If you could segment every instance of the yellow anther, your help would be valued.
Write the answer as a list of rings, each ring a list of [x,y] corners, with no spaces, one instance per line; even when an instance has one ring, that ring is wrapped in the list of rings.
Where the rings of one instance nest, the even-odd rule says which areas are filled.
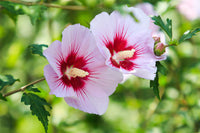
[[[72,78],[81,77],[82,78],[87,76],[88,74],[89,76],[89,73],[83,70],[76,68],[72,68],[68,70],[67,70],[66,74],[69,78],[74,77]]]
[[[121,51],[117,53],[115,58],[117,59],[115,60],[124,60],[124,59],[133,57],[135,50],[133,49],[131,50],[127,50]]]

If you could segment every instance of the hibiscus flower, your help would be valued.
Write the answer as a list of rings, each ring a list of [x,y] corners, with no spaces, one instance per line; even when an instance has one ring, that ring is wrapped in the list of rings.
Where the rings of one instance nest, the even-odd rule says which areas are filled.
[[[155,63],[157,60],[154,53],[154,41],[152,37],[152,32],[150,28],[150,18],[142,11],[140,9],[131,7],[132,8],[124,7],[126,14],[120,14],[119,12],[115,11],[109,14],[105,12],[99,14],[92,20],[90,24],[90,28],[96,38],[97,44],[101,52],[106,59],[106,64],[112,68],[116,69],[120,71],[124,74],[132,74],[144,78],[152,80],[155,78],[155,74],[157,70]]]
[[[120,81],[123,79],[121,73],[111,69],[105,65],[105,59],[98,50],[94,37],[90,31],[86,28],[78,24],[69,26],[63,31],[62,42],[58,41],[54,41],[43,53],[48,60],[49,64],[45,66],[44,71],[44,75],[49,86],[51,91],[50,94],[54,94],[58,97],[63,97],[68,104],[73,107],[89,113],[99,114],[99,115],[103,114],[106,110],[109,102],[108,96],[112,94]]]

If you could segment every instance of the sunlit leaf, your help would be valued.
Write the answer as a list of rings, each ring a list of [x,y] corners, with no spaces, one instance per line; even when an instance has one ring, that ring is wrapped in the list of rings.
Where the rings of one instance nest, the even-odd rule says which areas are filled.
[[[169,38],[172,39],[172,20],[167,18],[166,20],[167,24],[165,24],[160,16],[154,16],[153,15],[152,20],[154,20],[154,24],[158,25],[161,29],[165,31]]]
[[[37,54],[44,57],[43,52],[43,47],[46,47],[47,49],[48,45],[42,44],[32,44],[30,45],[29,45],[28,49],[30,50],[32,54]]]
[[[36,115],[39,121],[42,123],[46,133],[47,133],[48,127],[48,116],[50,116],[50,113],[45,109],[45,105],[47,105],[51,110],[51,107],[49,103],[47,103],[47,101],[43,98],[42,98],[35,94],[31,93],[23,93],[21,100],[22,103],[23,101],[25,105],[30,105],[30,110],[32,111],[32,115]]]
[[[9,86],[12,85],[17,81],[19,81],[19,79],[15,79],[12,75],[0,75],[0,90],[2,90],[5,86]]]
[[[179,42],[180,43],[191,38],[195,35],[196,35],[196,33],[200,32],[200,28],[196,28],[196,29],[192,31],[190,30],[186,32],[180,37]]]

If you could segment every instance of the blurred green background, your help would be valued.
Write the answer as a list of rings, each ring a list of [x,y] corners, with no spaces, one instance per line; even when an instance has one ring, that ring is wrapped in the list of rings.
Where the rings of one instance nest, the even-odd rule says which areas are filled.
[[[187,133],[200,132],[200,34],[198,33],[195,37],[181,44],[177,47],[168,48],[168,57],[166,61],[160,62],[167,68],[168,72],[166,76],[160,75],[160,88],[161,102],[156,98],[152,90],[149,86],[149,81],[136,77],[131,77],[124,83],[119,85],[114,94],[110,96],[110,102],[106,113],[101,116],[85,113],[68,106],[62,98],[57,98],[53,95],[49,95],[49,88],[45,80],[35,85],[43,92],[39,95],[44,98],[52,105],[51,116],[49,119],[49,133],[173,133]],[[26,11],[30,13],[29,15],[14,15],[6,10],[4,7],[0,6],[0,62],[1,60],[0,71],[0,75],[10,74],[21,81],[17,82],[13,86],[6,88],[5,92],[11,91],[37,79],[43,78],[43,68],[48,63],[46,59],[37,55],[32,55],[28,49],[29,44],[45,44],[49,45],[56,40],[61,40],[61,34],[66,25],[78,23],[88,27],[91,20],[99,13],[103,11],[111,12],[121,5],[126,4],[133,6],[142,2],[149,2],[153,4],[156,11],[164,18],[170,18],[173,22],[173,33],[175,38],[179,38],[186,30],[200,27],[200,18],[193,21],[188,20],[178,12],[176,5],[179,1],[161,0],[57,0],[45,0],[42,2],[65,6],[69,5],[84,6],[87,8],[83,10],[65,10],[57,8],[48,8],[41,12],[37,20],[30,19],[30,14],[34,15],[39,11],[26,6]],[[45,133],[41,123],[38,121],[36,116],[32,116],[29,107],[20,102],[22,92],[7,97],[8,101],[0,101],[0,133]]]

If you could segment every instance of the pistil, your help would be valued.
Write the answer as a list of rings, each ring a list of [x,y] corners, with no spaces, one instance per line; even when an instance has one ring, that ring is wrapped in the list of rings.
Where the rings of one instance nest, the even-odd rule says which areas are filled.
[[[82,78],[87,76],[90,74],[88,72],[78,68],[69,68],[71,69],[67,69],[66,74],[70,80],[71,76],[72,78],[81,77]]]
[[[123,61],[125,59],[133,57],[135,50],[133,49],[131,50],[127,50],[121,51],[117,53],[113,56],[113,60],[114,59],[118,62],[119,61]]]

